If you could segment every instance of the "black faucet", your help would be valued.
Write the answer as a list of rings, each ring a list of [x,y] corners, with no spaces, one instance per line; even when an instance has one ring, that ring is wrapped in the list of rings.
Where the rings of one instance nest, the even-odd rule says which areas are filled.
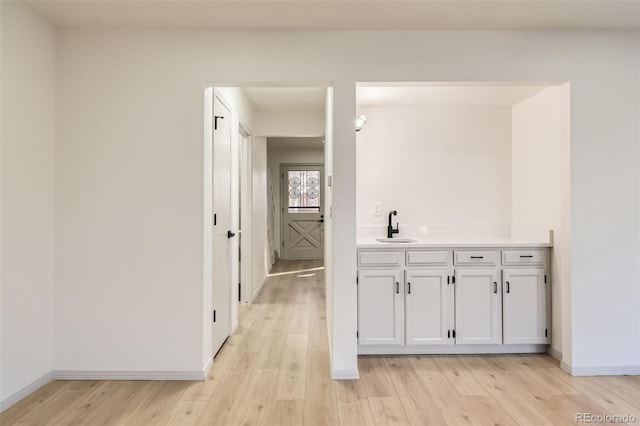
[[[393,234],[395,234],[399,233],[399,224],[396,224],[396,228],[394,230],[392,223],[392,216],[398,215],[396,210],[392,210],[391,212],[390,210],[388,217],[387,238],[393,238]]]

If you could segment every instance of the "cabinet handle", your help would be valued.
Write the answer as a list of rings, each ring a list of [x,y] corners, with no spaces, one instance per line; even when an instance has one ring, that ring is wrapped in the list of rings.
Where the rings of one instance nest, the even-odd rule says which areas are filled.
[[[533,255],[520,255],[520,258],[533,258]]]
[[[396,282],[396,294],[399,294],[399,282]]]
[[[483,259],[483,256],[470,256],[471,259]]]
[[[497,282],[494,282],[495,289],[494,287],[494,293],[497,293]]]
[[[506,293],[510,293],[510,284],[507,280],[506,285]]]
[[[408,284],[408,294],[411,294],[411,284],[410,282],[406,283]]]

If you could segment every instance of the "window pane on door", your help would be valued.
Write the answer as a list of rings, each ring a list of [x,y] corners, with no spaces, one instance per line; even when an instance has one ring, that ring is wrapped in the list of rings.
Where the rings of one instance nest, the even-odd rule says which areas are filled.
[[[320,198],[321,194],[320,179],[320,171],[298,170],[300,171],[288,171],[288,213],[320,213]]]

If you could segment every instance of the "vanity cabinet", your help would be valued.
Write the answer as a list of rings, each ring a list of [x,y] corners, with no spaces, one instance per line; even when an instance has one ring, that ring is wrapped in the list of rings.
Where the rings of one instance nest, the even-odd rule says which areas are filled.
[[[528,269],[503,269],[503,284],[502,288],[504,331],[504,344],[543,344],[548,342],[547,311],[547,303],[546,278],[544,269],[540,268]]]
[[[358,337],[359,353],[379,354],[422,353],[509,353],[542,351],[549,342],[549,283],[547,277],[548,249],[470,249],[443,248],[428,250],[358,250]]]
[[[457,344],[502,344],[502,311],[501,306],[502,298],[500,270],[495,268],[483,269],[456,269],[455,274],[455,336]]]
[[[402,274],[399,269],[360,269],[358,273],[358,340],[360,345],[404,345],[404,284]]]
[[[445,269],[409,269],[405,271],[406,277],[406,291],[404,296],[405,304],[405,317],[406,321],[405,330],[405,345],[452,345],[450,320],[452,312],[452,301],[449,280],[449,271]]]

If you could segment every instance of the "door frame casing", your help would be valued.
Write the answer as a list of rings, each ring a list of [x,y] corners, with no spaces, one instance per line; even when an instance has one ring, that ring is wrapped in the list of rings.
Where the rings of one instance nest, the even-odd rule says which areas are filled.
[[[252,183],[253,177],[252,146],[252,130],[240,120],[239,127],[239,157],[240,199],[239,203],[240,209],[240,216],[239,221],[241,233],[240,234],[240,258],[241,256],[239,276],[242,288],[240,296],[242,303],[252,303],[252,298],[253,274],[252,268],[253,254],[252,225],[253,187]]]
[[[233,271],[234,267],[233,244],[229,242],[232,246],[230,250],[229,281],[229,326],[229,336],[233,334],[234,330],[233,323],[233,311],[232,307],[233,301]],[[212,199],[212,209],[211,216],[215,213],[216,207],[214,203],[214,194],[216,185],[215,178],[215,137],[213,133],[216,127],[212,127],[212,149],[211,153],[212,157],[212,191],[211,195]],[[233,124],[233,118],[235,113],[231,105],[220,92],[214,86],[212,100],[214,104],[216,99],[228,110],[231,116],[230,120]],[[232,227],[234,213],[233,208],[233,200],[235,195],[233,189],[233,170],[230,168],[230,200],[229,198],[230,208],[229,227]],[[215,294],[215,271],[212,258],[211,265],[212,270],[211,275],[211,307],[212,311],[216,305],[214,304]],[[233,127],[230,123],[229,145],[231,164],[233,161],[233,144]],[[214,326],[212,320],[210,332],[213,347],[213,330]],[[212,347],[212,357],[214,357],[220,348],[217,349]],[[213,252],[214,237],[212,234],[212,256]],[[215,108],[212,104],[212,112],[215,116]],[[213,121],[215,124],[215,117]]]
[[[324,179],[326,179],[325,172],[325,164],[314,162],[310,163],[296,162],[294,163],[280,163],[279,170],[280,177],[281,175],[279,189],[280,187],[280,222],[279,249],[281,259],[288,260],[307,259],[305,258],[284,257],[284,244],[285,240],[284,236],[285,228],[284,201],[285,197],[284,194],[289,192],[285,190],[285,182],[283,178],[284,169],[288,167],[294,167],[298,166],[309,167],[322,167],[321,177],[322,175],[322,182],[320,186],[322,191],[321,198],[320,214],[325,215],[324,208],[325,198],[324,189],[325,191]],[[323,256],[317,259],[324,258],[324,248],[325,240],[324,236],[325,228],[323,225],[322,230],[323,246],[322,255]]]

